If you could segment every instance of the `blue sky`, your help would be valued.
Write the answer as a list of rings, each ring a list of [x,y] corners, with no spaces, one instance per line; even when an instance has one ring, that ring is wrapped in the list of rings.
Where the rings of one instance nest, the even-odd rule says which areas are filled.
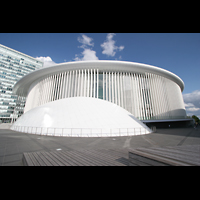
[[[96,59],[103,60],[119,60],[143,63],[163,68],[172,72],[179,76],[185,82],[185,87],[183,94],[188,116],[194,114],[200,117],[200,33],[114,33],[116,34],[110,33],[0,33],[0,44],[4,45],[44,61],[46,66],[56,63],[59,63],[78,60],[92,60]]]

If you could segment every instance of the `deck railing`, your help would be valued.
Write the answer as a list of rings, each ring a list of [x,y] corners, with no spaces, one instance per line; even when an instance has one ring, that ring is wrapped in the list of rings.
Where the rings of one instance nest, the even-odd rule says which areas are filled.
[[[105,137],[122,136],[126,136],[141,135],[150,133],[150,131],[142,127],[135,128],[63,128],[41,127],[37,127],[17,126],[12,126],[11,129],[16,131],[34,134],[40,135],[53,136],[57,136],[76,137]]]

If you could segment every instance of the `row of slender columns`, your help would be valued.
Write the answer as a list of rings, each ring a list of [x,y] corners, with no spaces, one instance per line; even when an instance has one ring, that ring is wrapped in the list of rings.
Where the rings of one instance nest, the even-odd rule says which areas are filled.
[[[142,74],[126,72],[99,71],[98,69],[83,69],[81,70],[75,70],[67,71],[52,75],[46,77],[40,81],[32,85],[31,89],[27,98],[26,111],[43,104],[60,99],[74,97],[83,97],[102,98],[102,99],[116,104],[122,107],[131,113],[136,117],[142,120],[147,119],[171,118],[172,103],[174,102],[170,101],[171,90],[170,87],[174,88],[176,84],[170,80],[154,74],[146,73]],[[181,98],[180,94],[177,98]],[[176,89],[177,92],[181,92]]]

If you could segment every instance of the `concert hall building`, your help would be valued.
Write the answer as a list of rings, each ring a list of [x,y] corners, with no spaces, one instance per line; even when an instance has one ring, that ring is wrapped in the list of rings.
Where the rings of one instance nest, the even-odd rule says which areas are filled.
[[[150,65],[132,62],[120,61],[98,60],[96,61],[82,61],[63,63],[34,71],[20,79],[14,86],[13,92],[22,97],[27,97],[24,113],[14,124],[12,129],[24,132],[45,134],[50,136],[50,133],[56,135],[81,136],[106,136],[106,132],[113,135],[133,135],[149,133],[152,131],[141,122],[147,123],[183,121],[186,120],[186,112],[182,95],[184,87],[184,82],[176,75],[166,70]],[[102,129],[110,129],[106,131]]]

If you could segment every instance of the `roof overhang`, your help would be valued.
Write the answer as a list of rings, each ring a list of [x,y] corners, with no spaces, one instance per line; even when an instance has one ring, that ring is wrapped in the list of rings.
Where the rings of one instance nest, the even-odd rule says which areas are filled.
[[[164,77],[169,79],[173,81],[179,85],[181,89],[182,92],[184,88],[184,83],[181,78],[178,77],[178,76],[171,72],[161,68],[145,64],[140,63],[123,61],[103,60],[97,60],[95,61],[80,61],[63,63],[48,67],[36,70],[25,76],[18,81],[15,85],[13,89],[13,92],[18,95],[27,96],[28,91],[32,83],[39,79],[48,75],[50,75],[60,73],[66,71],[75,70],[94,69],[98,69],[101,71],[115,71],[120,72],[151,73],[156,74]]]

